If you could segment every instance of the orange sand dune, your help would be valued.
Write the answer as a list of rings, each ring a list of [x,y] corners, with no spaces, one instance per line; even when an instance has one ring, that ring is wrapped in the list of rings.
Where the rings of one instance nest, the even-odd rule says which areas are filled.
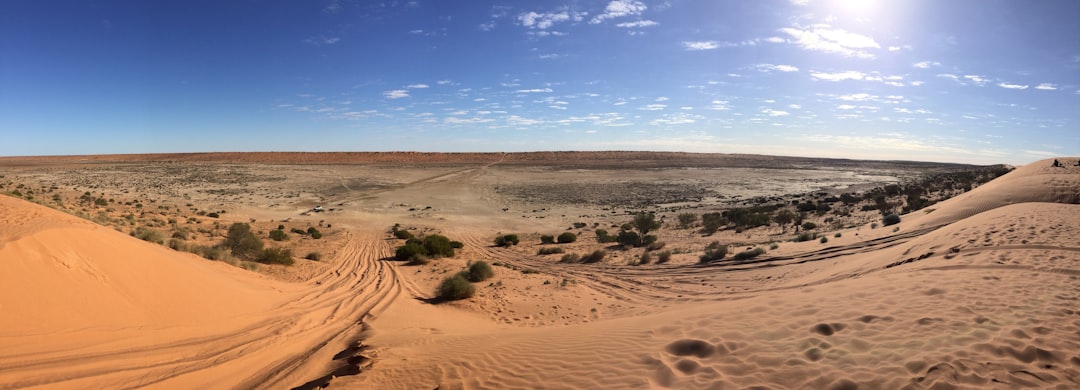
[[[1049,160],[1028,165],[964,195],[905,217],[895,233],[879,228],[870,240],[823,248],[815,243],[782,243],[803,250],[791,256],[764,257],[753,263],[719,262],[706,266],[668,265],[627,266],[618,264],[568,265],[485,244],[491,232],[461,232],[474,257],[439,261],[489,260],[540,271],[536,276],[498,267],[498,285],[479,285],[476,299],[432,306],[427,278],[436,268],[406,267],[380,260],[392,251],[381,227],[354,230],[326,272],[305,283],[283,283],[177,252],[21,200],[0,198],[0,388],[280,388],[328,386],[335,388],[816,388],[827,389],[930,388],[1080,388],[1080,199],[1080,167],[1049,168]],[[487,312],[507,298],[550,314],[583,307],[587,320],[516,323],[494,322]],[[572,277],[576,282],[563,288],[542,280]]]

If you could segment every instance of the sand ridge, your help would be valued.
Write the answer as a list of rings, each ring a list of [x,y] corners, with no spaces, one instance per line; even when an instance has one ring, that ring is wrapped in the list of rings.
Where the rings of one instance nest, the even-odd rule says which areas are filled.
[[[325,217],[346,226],[333,257],[300,282],[285,282],[169,249],[26,201],[0,196],[0,257],[7,267],[0,277],[0,388],[192,388],[586,388],[1074,388],[1080,384],[1080,251],[1075,238],[1080,231],[1080,167],[1050,168],[1048,159],[1021,168],[970,192],[907,215],[899,225],[875,228],[862,225],[841,229],[831,242],[780,243],[780,248],[755,259],[697,264],[684,254],[667,264],[631,265],[630,253],[613,250],[610,258],[598,264],[562,264],[557,257],[537,255],[533,244],[503,249],[490,244],[502,221],[516,220],[514,228],[550,232],[563,223],[546,219],[509,218],[476,199],[489,196],[468,184],[491,176],[483,163],[380,189],[367,202],[374,209],[385,197],[414,204],[433,198],[434,209],[402,205],[394,216],[351,210]],[[397,242],[385,232],[389,223],[408,215],[405,228],[446,234],[465,243],[460,255],[425,266],[409,266],[388,259]],[[431,292],[441,278],[478,259],[497,264],[495,280],[477,285],[479,295],[469,300],[431,305]],[[685,232],[665,232],[673,247],[711,240]],[[598,247],[583,239],[565,248],[580,252]]]

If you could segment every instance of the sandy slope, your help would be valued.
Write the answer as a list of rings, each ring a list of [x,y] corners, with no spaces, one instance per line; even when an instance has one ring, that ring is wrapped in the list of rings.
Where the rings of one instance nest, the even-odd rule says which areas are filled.
[[[339,388],[823,388],[1077,388],[1080,384],[1080,275],[1080,167],[1049,168],[1049,160],[1031,164],[958,198],[935,205],[932,213],[906,216],[894,235],[881,230],[860,240],[850,241],[743,262],[719,262],[704,266],[673,265],[557,264],[555,260],[486,245],[493,232],[477,230],[481,221],[451,231],[466,243],[469,260],[485,259],[540,271],[532,275],[497,267],[498,285],[480,285],[478,298],[436,306],[424,302],[438,278],[466,262],[455,258],[424,269],[378,260],[391,252],[381,227],[356,228],[329,270],[307,283],[280,283],[184,254],[180,254],[24,201],[0,197],[0,366],[0,388],[46,387],[53,388],[281,388],[324,385]],[[573,279],[569,285],[542,282]]]

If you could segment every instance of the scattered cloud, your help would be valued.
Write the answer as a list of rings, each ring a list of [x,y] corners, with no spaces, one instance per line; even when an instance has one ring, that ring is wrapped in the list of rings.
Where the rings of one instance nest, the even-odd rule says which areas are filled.
[[[928,69],[931,67],[939,66],[942,65],[938,62],[934,61],[922,61],[913,64],[914,67],[924,69]]]
[[[429,85],[420,83],[421,84],[411,84],[406,87],[408,89],[424,89],[429,88]]]
[[[663,110],[668,106],[664,104],[650,104],[643,107],[640,107],[639,110],[652,111],[656,111]]]
[[[613,0],[605,8],[604,12],[594,17],[589,23],[594,24],[602,23],[604,20],[629,16],[639,15],[647,9],[647,7],[643,2],[632,0]]]
[[[1047,90],[1051,91],[1056,90],[1059,88],[1057,86],[1051,83],[1042,83],[1033,88],[1040,90]]]
[[[853,94],[841,95],[837,97],[837,99],[847,101],[870,101],[875,100],[878,96],[871,95],[864,93]]]
[[[858,80],[862,80],[868,76],[864,73],[856,71],[844,71],[846,72],[831,73],[815,72],[811,72],[811,77],[818,79],[829,81]]]
[[[683,44],[685,49],[691,51],[712,50],[720,47],[716,41],[684,41]]]
[[[856,108],[856,106],[852,105],[844,104],[840,104],[842,105],[838,105],[837,108],[843,110],[848,110]]]
[[[327,5],[321,10],[325,13],[330,14],[336,14],[342,10],[343,8],[340,0],[332,0],[327,3]]]
[[[686,113],[677,113],[670,115],[665,115],[662,117],[651,121],[650,124],[655,125],[678,125],[695,123],[699,119],[704,118],[698,115]]]
[[[551,93],[554,91],[550,88],[535,88],[533,89],[520,89],[513,91],[516,93]]]
[[[651,20],[641,20],[633,22],[625,22],[616,24],[617,27],[626,28],[639,28],[655,26],[660,24],[656,22]]]
[[[709,108],[711,110],[716,110],[723,111],[730,110],[729,102],[722,100],[713,100]]]
[[[581,21],[586,14],[577,12],[565,11],[545,13],[539,13],[531,11],[522,14],[518,16],[518,20],[522,26],[533,29],[545,30],[553,26],[557,23],[571,21]]]
[[[436,84],[441,85],[448,85],[452,83],[452,80],[444,79],[445,80],[440,80],[436,81]]]
[[[770,108],[766,108],[761,111],[761,112],[767,115],[772,117],[785,116],[790,115],[790,113],[786,111],[769,109]]]
[[[976,84],[976,85],[981,86],[985,85],[990,81],[979,75],[964,75],[963,78],[970,80]]]
[[[391,90],[389,91],[384,91],[383,94],[385,98],[392,99],[398,99],[408,97],[410,96],[407,90]]]
[[[332,45],[337,43],[342,39],[339,37],[328,37],[319,35],[321,36],[315,37],[310,37],[302,41],[305,43],[317,46]]]
[[[1003,88],[1010,89],[1025,90],[1030,86],[1026,85],[1012,84],[1004,82],[1002,82],[998,84],[998,86]]]
[[[865,50],[881,48],[879,44],[870,37],[863,35],[832,27],[826,24],[818,24],[805,28],[786,27],[779,30],[795,39],[794,43],[806,50],[839,54],[850,57],[870,59],[876,56]]]
[[[793,72],[799,71],[799,68],[794,66],[788,65],[761,64],[760,64],[754,66],[759,70],[767,72],[770,71]]]

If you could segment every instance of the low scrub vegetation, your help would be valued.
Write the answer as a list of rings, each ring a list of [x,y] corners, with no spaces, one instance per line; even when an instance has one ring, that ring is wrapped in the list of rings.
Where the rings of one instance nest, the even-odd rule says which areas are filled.
[[[467,272],[468,274],[468,280],[471,282],[480,282],[489,279],[494,276],[494,271],[488,263],[483,261],[478,261],[470,265]]]
[[[555,242],[555,237],[551,235],[543,235],[540,237],[541,243],[542,244],[554,244]]]
[[[505,235],[500,235],[494,239],[494,245],[501,247],[507,247],[519,244],[520,240],[516,234],[507,234]]]
[[[256,259],[257,262],[267,264],[275,264],[290,265],[294,264],[293,255],[292,251],[290,249],[280,248],[265,248],[258,256]]]
[[[557,242],[561,244],[568,243],[572,243],[576,241],[577,240],[577,236],[573,233],[569,232],[564,232],[557,237]]]
[[[538,251],[538,255],[560,254],[565,252],[562,248],[556,247],[543,247],[545,248],[540,248]]]
[[[740,252],[735,254],[732,258],[734,260],[746,260],[754,258],[760,255],[765,253],[765,249],[758,247],[760,248],[756,248],[749,250]]]
[[[315,261],[321,261],[323,255],[319,252],[309,252],[305,257],[305,259]]]
[[[723,259],[727,255],[728,249],[726,245],[723,245],[715,241],[706,246],[704,254],[700,256],[699,261],[702,263],[706,263],[714,261]]]
[[[272,240],[277,241],[284,241],[288,239],[287,233],[282,230],[277,229],[269,231],[269,236]]]
[[[472,297],[475,293],[475,288],[466,277],[460,274],[455,274],[444,279],[437,288],[436,294],[437,298],[448,301],[465,299]]]
[[[884,226],[889,226],[894,225],[900,223],[901,219],[897,214],[889,214],[885,216],[884,216],[882,220],[883,227]]]

